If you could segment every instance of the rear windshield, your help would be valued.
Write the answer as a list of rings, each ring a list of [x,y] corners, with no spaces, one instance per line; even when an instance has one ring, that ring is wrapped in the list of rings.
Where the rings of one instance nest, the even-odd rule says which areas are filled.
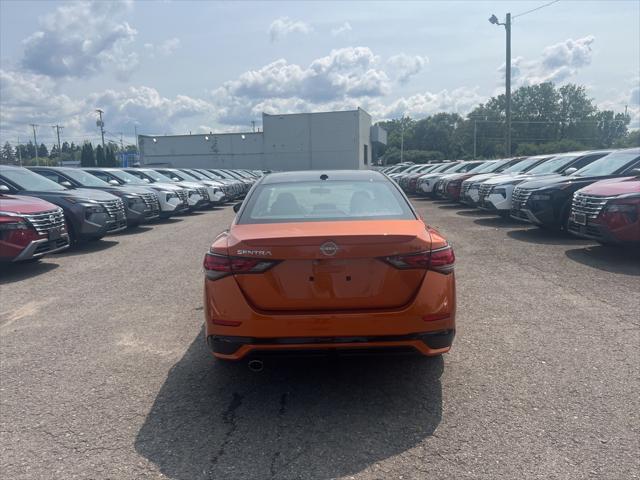
[[[416,218],[407,202],[394,185],[386,181],[329,181],[293,182],[259,185],[250,197],[238,221],[239,224],[279,223],[294,222],[387,219],[412,219]]]

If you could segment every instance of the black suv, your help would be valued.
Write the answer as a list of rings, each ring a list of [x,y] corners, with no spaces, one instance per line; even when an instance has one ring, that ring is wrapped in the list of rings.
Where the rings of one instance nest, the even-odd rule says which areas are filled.
[[[569,220],[573,193],[580,189],[600,180],[636,174],[636,169],[640,168],[640,147],[615,151],[584,167],[569,176],[556,176],[552,178],[523,182],[514,189],[511,217],[544,227],[568,229]]]
[[[109,233],[120,231],[127,227],[124,205],[121,199],[108,193],[97,190],[83,189],[70,190],[52,181],[25,168],[1,165],[0,170],[0,184],[8,187],[8,193],[26,195],[40,198],[56,205],[63,209],[69,235],[72,243],[84,240],[98,239]]]
[[[81,188],[101,190],[121,198],[124,203],[128,226],[133,227],[149,221],[159,217],[160,208],[157,194],[145,187],[125,186],[114,186],[78,168],[60,167],[39,167],[27,167],[31,170],[69,189]]]

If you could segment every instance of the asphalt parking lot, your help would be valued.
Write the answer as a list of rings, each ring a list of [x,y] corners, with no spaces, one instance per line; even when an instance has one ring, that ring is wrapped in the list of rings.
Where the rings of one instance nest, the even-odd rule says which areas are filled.
[[[457,252],[458,332],[452,352],[439,359],[388,357],[272,361],[258,374],[241,365],[220,365],[209,356],[202,334],[202,256],[216,233],[226,228],[234,213],[228,207],[143,227],[45,259],[38,264],[7,267],[0,277],[1,401],[0,477],[10,479],[326,479],[333,478],[388,479],[462,478],[627,479],[639,477],[640,429],[640,256],[629,251],[614,250],[441,202],[414,200],[420,212],[447,236]]]

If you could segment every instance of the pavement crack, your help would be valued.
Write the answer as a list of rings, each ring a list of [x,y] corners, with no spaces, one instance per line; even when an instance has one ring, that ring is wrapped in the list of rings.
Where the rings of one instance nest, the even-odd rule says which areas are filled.
[[[221,444],[216,453],[212,458],[210,462],[209,474],[208,477],[212,479],[212,469],[213,467],[225,453],[226,448],[237,428],[236,411],[242,404],[243,396],[236,392],[234,392],[230,403],[226,410],[222,414],[222,421],[228,427]]]
[[[284,392],[280,397],[278,415],[278,422],[276,426],[276,445],[279,445],[281,440],[281,431],[280,424],[283,417],[287,410],[288,392]],[[270,468],[270,472],[271,478],[275,478],[277,471],[276,466],[278,459],[282,454],[278,448],[274,453],[271,459]]]

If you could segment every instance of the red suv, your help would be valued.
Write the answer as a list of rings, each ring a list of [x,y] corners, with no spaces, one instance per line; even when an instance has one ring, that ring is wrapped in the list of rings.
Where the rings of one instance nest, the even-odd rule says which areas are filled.
[[[0,262],[18,262],[38,259],[46,254],[56,252],[69,247],[69,238],[62,209],[46,201],[33,197],[3,194],[0,190]]]
[[[640,177],[626,177],[600,181],[592,184],[574,193],[568,228],[569,232],[579,236],[596,240],[604,244],[619,244],[640,245]]]

